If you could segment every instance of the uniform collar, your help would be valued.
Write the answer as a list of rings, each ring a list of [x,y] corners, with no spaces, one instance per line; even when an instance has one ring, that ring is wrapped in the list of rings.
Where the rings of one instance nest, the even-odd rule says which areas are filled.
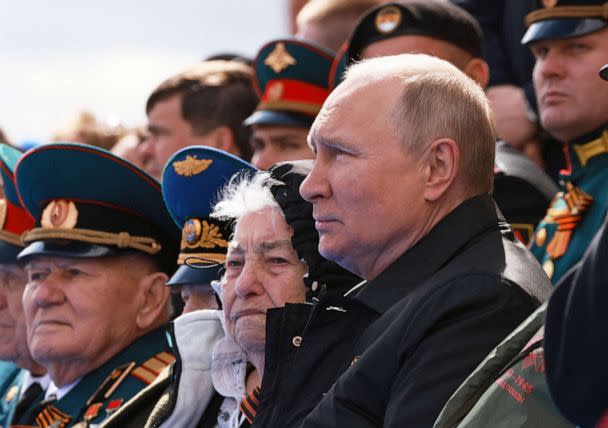
[[[495,202],[490,195],[479,195],[465,201],[440,221],[428,234],[391,264],[388,268],[362,288],[355,298],[379,313],[383,313],[429,278],[446,264],[475,237],[491,229],[498,231],[498,224],[500,219]]]
[[[589,133],[575,139],[565,145],[566,157],[569,168],[561,173],[565,175],[571,175],[578,170],[587,166],[591,159],[608,154],[608,124]]]

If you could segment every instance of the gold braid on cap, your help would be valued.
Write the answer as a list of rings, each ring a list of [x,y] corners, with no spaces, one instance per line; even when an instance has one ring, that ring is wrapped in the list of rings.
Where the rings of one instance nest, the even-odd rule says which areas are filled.
[[[123,249],[130,248],[144,252],[151,255],[157,254],[162,249],[161,245],[152,237],[132,236],[127,232],[112,233],[86,229],[40,228],[35,228],[23,235],[23,242],[27,244],[34,241],[50,239],[64,239],[96,244],[103,245],[113,245]]]
[[[11,244],[22,247],[24,246],[22,239],[22,235],[20,235],[4,230],[0,230],[0,241],[4,241],[10,244]]]
[[[550,19],[569,18],[599,18],[608,19],[608,2],[606,2],[602,5],[592,6],[558,6],[536,10],[528,14],[525,19],[527,27],[538,21]]]

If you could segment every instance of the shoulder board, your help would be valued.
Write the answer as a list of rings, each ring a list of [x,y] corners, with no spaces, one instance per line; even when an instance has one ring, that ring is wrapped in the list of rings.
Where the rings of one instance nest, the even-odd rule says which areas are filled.
[[[163,370],[173,362],[175,361],[175,357],[168,352],[163,351],[163,352],[157,354],[143,363],[132,371],[130,374],[148,385],[152,383]]]

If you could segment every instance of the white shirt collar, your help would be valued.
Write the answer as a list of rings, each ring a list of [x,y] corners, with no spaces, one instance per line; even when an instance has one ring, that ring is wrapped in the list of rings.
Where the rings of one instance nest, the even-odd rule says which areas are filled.
[[[70,384],[61,387],[57,387],[54,382],[51,381],[45,393],[45,400],[49,398],[50,396],[55,395],[57,400],[61,399],[67,394],[79,383],[80,379],[79,379],[74,382]]]
[[[25,376],[22,382],[19,394],[19,398],[21,398],[25,392],[31,385],[35,383],[39,383],[43,391],[47,389],[51,381],[48,374],[43,375],[39,376],[32,375],[30,371],[26,370]]]

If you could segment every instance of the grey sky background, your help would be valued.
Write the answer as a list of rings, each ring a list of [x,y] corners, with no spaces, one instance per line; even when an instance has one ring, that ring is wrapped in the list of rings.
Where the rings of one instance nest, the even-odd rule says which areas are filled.
[[[252,56],[264,42],[287,34],[287,12],[284,0],[219,0],[127,1],[109,0],[101,1],[51,0],[0,0],[0,126],[13,142],[29,139],[45,141],[83,109],[91,111],[104,120],[131,126],[145,123],[144,105],[148,94],[163,79],[192,65],[205,56],[222,51],[229,51]]]

